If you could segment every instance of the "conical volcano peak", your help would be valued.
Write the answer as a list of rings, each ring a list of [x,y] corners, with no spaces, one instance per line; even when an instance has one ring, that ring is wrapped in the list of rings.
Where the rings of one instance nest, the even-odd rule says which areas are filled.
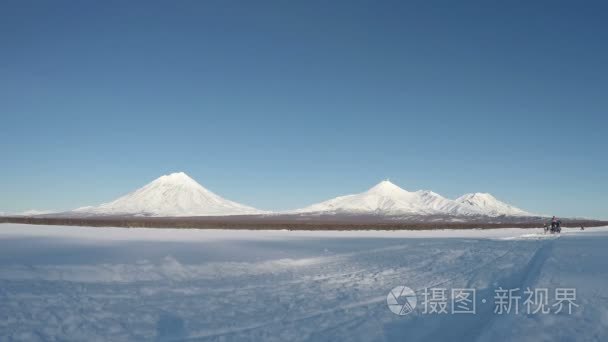
[[[221,197],[205,188],[182,171],[162,176],[141,188],[110,202],[94,207],[86,207],[77,209],[72,212],[93,215],[122,215],[175,217],[180,216],[215,216],[260,214],[264,212],[251,207],[234,202]]]
[[[396,185],[389,180],[387,179],[380,182],[373,187],[368,190],[368,193],[378,193],[385,194],[398,193],[405,192],[405,190]]]
[[[415,192],[423,196],[442,196],[430,190],[419,190]]]
[[[170,182],[196,182],[189,176],[186,173],[182,172],[176,172],[171,174],[160,176],[157,180],[161,181]]]
[[[494,196],[489,193],[484,193],[478,192],[476,193],[472,193],[466,194],[458,198],[457,201],[464,202],[494,202],[498,201]]]
[[[197,189],[201,191],[208,192],[208,190],[201,185],[195,180],[183,172],[176,172],[166,175],[164,175],[156,179],[147,185],[147,187],[152,187],[163,188],[163,191],[179,191],[179,189]]]
[[[192,178],[182,171],[178,172],[176,172],[161,176],[161,178],[165,178],[180,179],[192,179]]]
[[[485,198],[492,199],[496,198],[494,196],[489,193],[486,193],[478,192],[477,193],[473,193],[469,194],[470,197]]]

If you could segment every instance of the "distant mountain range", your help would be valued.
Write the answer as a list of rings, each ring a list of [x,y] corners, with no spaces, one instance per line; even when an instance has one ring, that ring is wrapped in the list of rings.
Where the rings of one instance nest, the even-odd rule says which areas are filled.
[[[343,214],[356,215],[369,214],[390,216],[435,215],[464,216],[475,216],[479,215],[492,217],[501,216],[536,216],[523,210],[498,200],[490,194],[480,193],[467,194],[455,200],[448,199],[432,191],[422,191],[409,192],[385,179],[367,191],[362,193],[337,197],[293,212],[300,214]]]
[[[459,220],[476,217],[535,217],[539,216],[500,201],[490,194],[484,193],[466,194],[454,200],[446,198],[432,191],[419,191],[411,192],[403,189],[387,180],[382,181],[365,192],[338,197],[300,209],[281,212],[268,212],[226,199],[206,189],[185,173],[179,172],[163,176],[140,188],[113,201],[95,206],[82,207],[71,211],[52,214],[33,212],[21,216],[35,216],[39,215],[59,217],[105,217],[109,216],[164,217],[235,216],[240,215],[306,217],[336,217],[340,216],[361,217],[369,216],[389,218],[410,217],[424,218],[451,217]]]
[[[40,210],[30,209],[32,210],[27,210],[22,212],[10,214],[12,216],[34,216],[52,214],[56,213],[56,211],[50,210]],[[10,215],[5,213],[0,213],[0,217],[2,215]]]

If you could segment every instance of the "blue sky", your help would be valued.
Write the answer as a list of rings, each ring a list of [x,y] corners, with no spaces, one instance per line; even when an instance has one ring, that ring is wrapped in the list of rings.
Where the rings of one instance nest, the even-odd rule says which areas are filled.
[[[293,209],[342,194],[364,191],[385,177],[408,190],[429,189],[453,198],[467,192],[487,192],[530,211],[565,216],[608,218],[608,194],[606,129],[608,122],[608,27],[605,2],[546,1],[470,2],[438,1],[175,1],[52,1],[3,1],[0,5],[0,211],[10,212],[31,209],[66,209],[108,201],[171,171],[184,171],[219,195],[264,209]]]

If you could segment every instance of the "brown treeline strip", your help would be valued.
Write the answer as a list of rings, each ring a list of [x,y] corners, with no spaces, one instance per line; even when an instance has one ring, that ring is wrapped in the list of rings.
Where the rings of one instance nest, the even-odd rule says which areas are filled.
[[[154,228],[199,229],[238,229],[261,230],[400,230],[445,229],[482,229],[505,228],[541,228],[548,220],[544,218],[537,218],[519,219],[511,221],[505,220],[484,221],[480,219],[473,222],[432,222],[424,221],[406,222],[373,217],[329,218],[305,218],[294,216],[271,216],[267,217],[239,216],[229,217],[181,217],[177,218],[143,217],[81,217],[0,217],[0,223],[12,223],[42,225],[84,226],[97,227]],[[608,226],[608,221],[587,220],[579,219],[562,219],[562,227],[587,227]]]

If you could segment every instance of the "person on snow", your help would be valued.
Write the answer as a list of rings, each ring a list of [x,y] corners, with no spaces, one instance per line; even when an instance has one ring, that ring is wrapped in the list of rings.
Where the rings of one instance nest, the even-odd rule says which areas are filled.
[[[561,231],[561,220],[554,216],[553,215],[551,222],[551,233],[560,233]]]
[[[554,217],[553,221],[552,222],[552,227],[551,232],[554,233],[561,233],[561,220]]]

